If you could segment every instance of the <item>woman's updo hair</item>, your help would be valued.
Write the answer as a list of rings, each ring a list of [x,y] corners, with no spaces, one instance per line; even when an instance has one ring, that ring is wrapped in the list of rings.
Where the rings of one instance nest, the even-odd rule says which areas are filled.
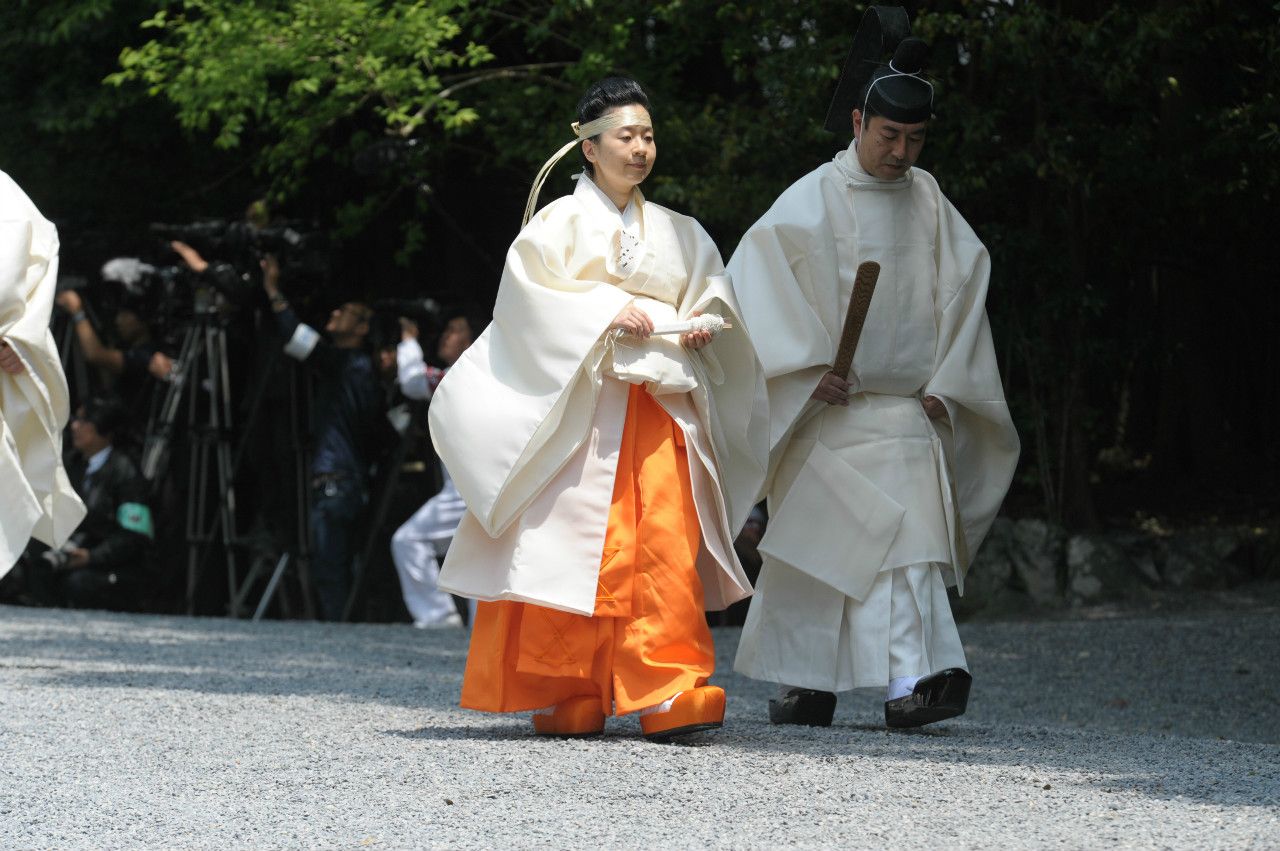
[[[649,100],[641,86],[636,80],[624,77],[608,77],[593,84],[582,97],[577,106],[577,120],[581,126],[600,117],[613,108],[631,105],[639,105],[649,109]],[[592,164],[587,161],[579,146],[579,154],[589,175],[594,176]],[[595,142],[598,137],[591,137]]]

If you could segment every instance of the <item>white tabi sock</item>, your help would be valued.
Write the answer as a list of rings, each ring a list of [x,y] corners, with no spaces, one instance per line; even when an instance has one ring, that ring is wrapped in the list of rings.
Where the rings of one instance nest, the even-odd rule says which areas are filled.
[[[644,716],[649,714],[666,712],[670,710],[676,698],[678,698],[684,691],[679,691],[663,702],[637,711],[637,716]]]
[[[892,700],[912,694],[915,684],[922,678],[919,676],[910,676],[892,678],[888,685],[886,693],[886,701]]]

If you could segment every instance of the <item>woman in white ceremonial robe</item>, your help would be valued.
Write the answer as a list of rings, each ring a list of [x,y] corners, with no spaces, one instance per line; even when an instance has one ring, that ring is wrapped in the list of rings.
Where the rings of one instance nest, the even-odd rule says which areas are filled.
[[[540,710],[533,722],[538,733],[579,736],[601,731],[606,715],[640,711],[643,731],[653,740],[721,725],[724,692],[706,684],[715,664],[704,613],[748,596],[751,589],[731,546],[761,485],[767,440],[762,373],[737,319],[737,308],[716,247],[696,221],[646,200],[637,188],[653,167],[656,151],[647,97],[635,81],[612,77],[593,86],[580,102],[574,140],[545,166],[531,193],[527,223],[509,250],[491,325],[443,379],[430,410],[431,436],[468,507],[446,558],[439,587],[480,601],[464,680],[462,705],[488,711]],[[588,163],[573,192],[533,214],[540,182],[558,158],[578,145]]]
[[[766,372],[771,417],[770,526],[759,548],[765,557],[734,667],[744,674],[784,685],[769,711],[774,723],[830,724],[838,690],[884,688],[889,726],[914,726],[963,713],[970,677],[948,598],[947,585],[962,591],[965,572],[999,508],[1016,466],[1019,444],[1003,393],[984,305],[990,268],[987,250],[928,173],[915,167],[932,107],[932,88],[907,63],[921,52],[907,39],[891,64],[876,71],[852,113],[856,141],[830,161],[794,183],[746,234],[728,265],[741,307]],[[847,384],[830,374],[859,263],[875,261],[881,269]]]
[[[85,508],[68,481],[61,459],[62,431],[69,413],[66,381],[49,327],[57,276],[59,243],[56,229],[9,176],[0,171],[0,479],[6,490],[0,509],[0,578],[12,568],[32,537],[54,547],[62,546],[84,517]]]

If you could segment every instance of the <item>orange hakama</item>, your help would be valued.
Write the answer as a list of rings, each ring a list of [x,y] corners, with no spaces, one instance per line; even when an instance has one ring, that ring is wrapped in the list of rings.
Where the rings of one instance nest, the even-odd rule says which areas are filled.
[[[604,714],[624,714],[661,703],[678,692],[704,685],[714,670],[714,644],[704,616],[703,591],[695,564],[701,541],[682,430],[642,385],[631,385],[601,564],[594,613],[590,618],[519,601],[479,602],[464,675],[461,706],[495,713],[542,709],[579,696],[599,696]]]

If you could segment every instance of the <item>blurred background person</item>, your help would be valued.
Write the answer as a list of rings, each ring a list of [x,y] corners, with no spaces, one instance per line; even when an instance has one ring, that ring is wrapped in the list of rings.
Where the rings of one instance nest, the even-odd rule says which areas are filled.
[[[173,360],[159,348],[145,319],[146,307],[139,300],[126,297],[121,301],[113,320],[116,345],[104,342],[87,315],[81,293],[68,289],[55,297],[56,304],[68,314],[86,363],[106,379],[105,384],[133,411],[146,403],[148,393],[153,385],[151,380],[168,381],[173,369]]]
[[[417,628],[462,627],[463,622],[452,595],[437,587],[440,563],[467,507],[447,471],[441,464],[443,488],[397,529],[391,540],[391,549],[406,606]],[[436,354],[443,367],[427,364],[419,340],[419,328],[415,322],[402,318],[402,339],[397,351],[398,383],[403,394],[411,399],[428,400],[445,373],[471,344],[482,328],[481,323],[456,310],[446,321],[437,343]]]
[[[380,432],[388,427],[383,415],[384,397],[367,343],[374,311],[364,301],[347,301],[331,312],[322,333],[300,321],[279,288],[280,268],[274,256],[262,260],[263,284],[279,331],[286,340],[284,353],[310,367],[313,383],[310,425],[312,452],[309,466],[311,517],[311,572],[316,591],[318,614],[322,620],[341,620],[351,587],[353,560],[360,541],[368,495],[369,474]]]
[[[73,450],[66,464],[71,483],[83,500],[89,513],[63,548],[48,550],[36,558],[27,558],[25,570],[28,603],[125,610],[141,608],[150,589],[150,551],[154,530],[146,483],[130,455],[114,446],[116,437],[128,429],[128,411],[116,397],[98,396],[87,401],[71,419],[70,430]]]

